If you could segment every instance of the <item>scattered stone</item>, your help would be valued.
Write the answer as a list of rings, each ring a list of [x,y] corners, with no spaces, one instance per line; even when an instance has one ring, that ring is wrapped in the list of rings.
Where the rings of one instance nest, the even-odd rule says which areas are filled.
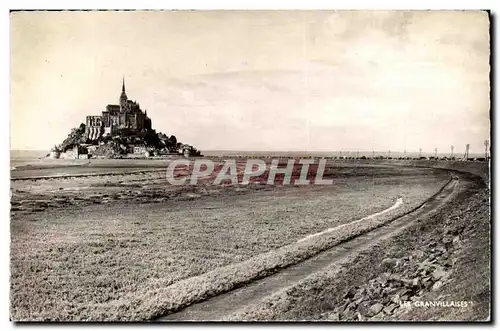
[[[344,296],[345,302],[344,309],[340,308],[328,318],[332,320],[357,320],[362,321],[389,318],[401,309],[408,309],[408,307],[400,306],[402,302],[418,300],[429,291],[437,291],[450,280],[451,268],[457,261],[453,247],[461,244],[461,233],[466,229],[465,225],[461,228],[454,223],[455,219],[450,219],[443,229],[441,238],[432,239],[420,245],[421,249],[417,249],[408,256],[400,257],[386,257],[379,263],[383,272],[376,277],[369,280],[359,287],[350,288]]]
[[[416,250],[414,253],[415,258],[420,259],[424,257],[425,255],[425,253],[421,250]]]
[[[346,293],[343,297],[345,299],[349,299],[354,297],[356,293],[356,289],[351,287]]]
[[[432,277],[437,280],[442,279],[440,278],[445,278],[448,274],[448,272],[444,271],[443,268],[438,268],[432,273]]]
[[[344,320],[353,320],[357,317],[356,316],[355,312],[347,308],[342,312],[341,317],[341,319]]]
[[[453,237],[451,235],[447,235],[443,237],[442,242],[445,246],[447,248],[448,248],[452,245],[453,241]]]
[[[385,307],[380,303],[376,303],[369,308],[369,312],[371,315],[372,316],[376,315]]]
[[[442,254],[446,252],[447,251],[446,247],[445,247],[441,245],[439,245],[438,247],[437,245],[436,252],[438,254]]]
[[[353,298],[355,300],[359,299],[360,297],[364,297],[367,293],[366,289],[365,288],[361,288],[357,290],[354,295]]]
[[[398,266],[399,264],[399,260],[395,258],[384,258],[381,263],[381,267],[385,270],[389,270]]]
[[[384,273],[382,274],[377,278],[379,282],[382,286],[385,286],[389,280],[390,278],[390,274],[388,273]]]
[[[327,317],[328,320],[335,321],[340,321],[340,313],[338,312],[333,312],[335,313],[330,313]]]
[[[397,288],[391,287],[389,286],[385,286],[387,287],[384,287],[382,291],[382,295],[387,297],[397,292]]]
[[[364,297],[360,297],[354,301],[354,304],[357,306],[361,303],[367,299]]]
[[[392,303],[387,306],[383,308],[384,313],[386,313],[388,315],[392,313],[397,307],[398,306],[394,303]]]
[[[347,306],[346,309],[349,310],[354,311],[356,307],[356,304],[354,302],[350,302]]]
[[[393,274],[390,276],[390,280],[392,281],[401,282],[401,276],[398,274]]]
[[[443,264],[443,266],[447,267],[451,267],[453,266],[453,262],[451,261],[448,258],[446,259],[442,262]]]
[[[369,310],[369,306],[370,307],[368,302],[363,302],[357,307],[357,311],[362,315],[367,317],[371,317]]]
[[[421,279],[422,283],[426,284],[427,283],[431,281],[431,277],[424,277],[422,278]]]
[[[412,280],[411,280],[407,278],[401,278],[401,282],[405,285],[403,286],[410,287],[411,287],[413,283]]]
[[[413,278],[412,282],[412,286],[416,288],[420,288],[422,284],[421,281],[422,280],[418,277],[414,277],[416,278]]]
[[[382,310],[381,312],[380,312],[371,318],[370,320],[379,321],[383,320],[386,315],[385,314]]]
[[[435,291],[436,291],[442,287],[443,283],[439,280],[437,282],[436,281],[432,287],[432,290]]]

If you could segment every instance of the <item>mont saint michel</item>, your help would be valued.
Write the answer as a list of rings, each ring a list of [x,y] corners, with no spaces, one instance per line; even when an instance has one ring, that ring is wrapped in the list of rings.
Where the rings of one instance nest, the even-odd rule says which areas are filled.
[[[122,79],[121,93],[119,97],[119,104],[108,104],[100,115],[87,115],[85,121],[77,128],[73,129],[66,139],[59,145],[54,147],[48,157],[52,158],[73,159],[85,159],[99,157],[121,158],[128,157],[132,158],[171,155],[198,156],[200,152],[190,145],[181,143],[174,135],[168,136],[162,133],[158,133],[152,127],[152,121],[147,114],[147,110],[142,110],[139,103],[128,98],[126,93],[125,78]]]

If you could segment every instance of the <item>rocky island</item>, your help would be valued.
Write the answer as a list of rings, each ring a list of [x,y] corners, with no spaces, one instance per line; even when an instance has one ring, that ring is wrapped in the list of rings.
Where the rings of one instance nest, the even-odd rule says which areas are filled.
[[[146,110],[142,110],[138,102],[127,99],[125,87],[125,81],[122,80],[122,89],[119,100],[119,105],[108,104],[102,114],[97,116],[87,116],[85,123],[81,123],[79,127],[73,129],[62,143],[53,147],[48,157],[55,158],[77,159],[86,158],[127,158],[158,157],[170,155],[200,156],[200,152],[191,145],[179,142],[174,134],[170,136],[152,129],[152,120],[148,116]]]

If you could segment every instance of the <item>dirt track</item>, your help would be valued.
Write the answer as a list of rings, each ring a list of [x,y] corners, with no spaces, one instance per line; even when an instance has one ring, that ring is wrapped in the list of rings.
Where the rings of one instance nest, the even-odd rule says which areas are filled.
[[[284,269],[271,276],[252,282],[240,288],[197,304],[192,305],[181,311],[159,318],[163,321],[188,320],[224,320],[232,314],[259,302],[265,297],[282,290],[320,270],[342,260],[349,255],[354,254],[371,246],[381,239],[396,235],[399,231],[418,219],[434,212],[445,205],[456,191],[458,184],[458,176],[446,184],[439,192],[417,208],[403,216],[396,219],[388,224],[367,233],[363,234],[325,251],[305,261]]]

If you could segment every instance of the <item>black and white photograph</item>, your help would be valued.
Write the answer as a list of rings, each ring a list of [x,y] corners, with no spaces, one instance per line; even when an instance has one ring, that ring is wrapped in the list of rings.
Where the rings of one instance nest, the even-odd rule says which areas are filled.
[[[374,323],[401,322],[492,322],[492,231],[490,169],[492,158],[492,13],[488,10],[349,10],[333,9],[221,10],[32,10],[10,9],[9,14],[10,199],[9,204],[9,314],[11,322],[146,322],[162,324],[185,322],[275,322]]]

